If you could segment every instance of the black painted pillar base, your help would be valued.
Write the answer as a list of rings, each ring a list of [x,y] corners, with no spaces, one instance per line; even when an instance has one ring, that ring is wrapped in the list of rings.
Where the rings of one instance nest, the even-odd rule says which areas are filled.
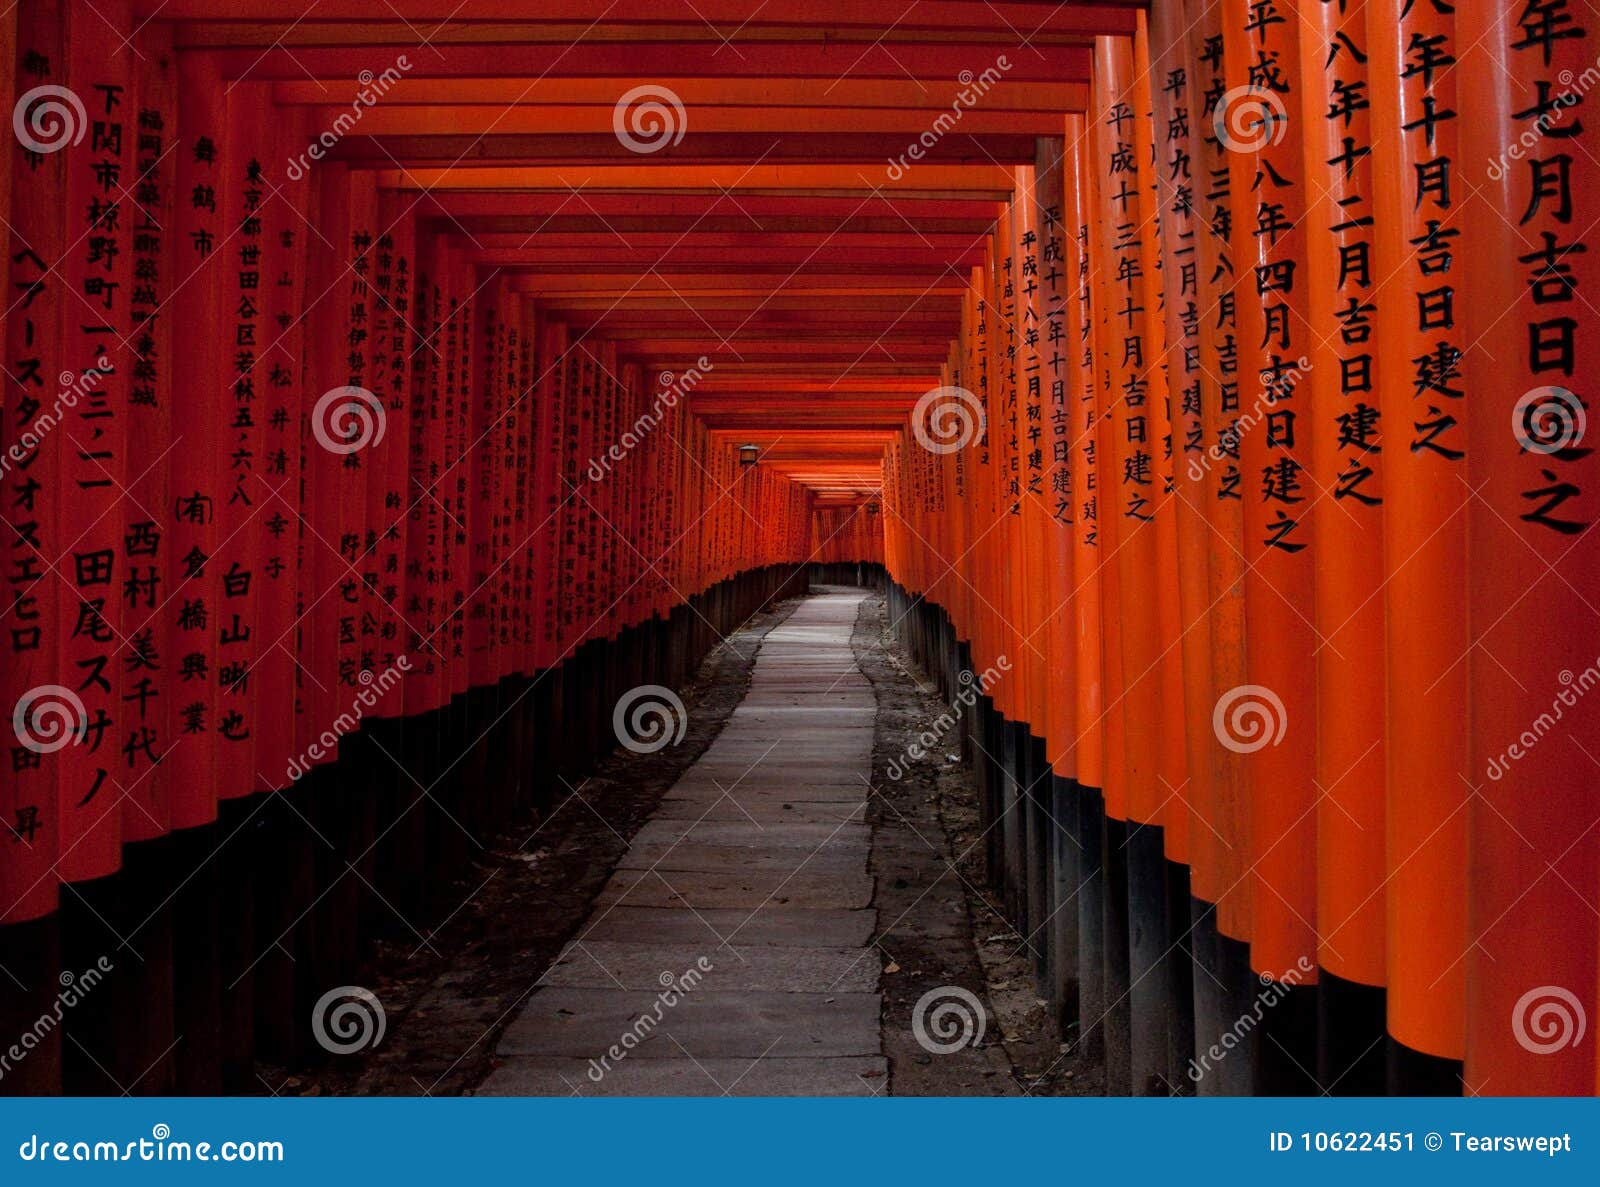
[[[258,841],[263,858],[256,868],[256,953],[253,958],[254,1010],[258,1054],[284,1067],[303,1063],[309,1031],[307,1024],[314,999],[309,992],[311,913],[316,893],[314,840],[307,816],[310,802],[327,784],[323,767],[309,772],[290,788],[270,794],[259,815],[262,826]]]
[[[1103,818],[1102,826],[1103,874],[1105,1011],[1102,1025],[1104,1033],[1105,1090],[1107,1095],[1128,1095],[1132,1089],[1132,1017],[1130,993],[1128,838],[1129,826],[1127,821]]]
[[[121,871],[107,877],[61,887],[61,977],[71,974],[80,1000],[72,1009],[63,1011],[62,1090],[68,1095],[169,1095],[174,1088],[172,927],[169,907],[162,906],[170,893],[171,837],[128,846]],[[123,941],[137,931],[134,942]]]
[[[456,784],[455,815],[467,834],[466,857],[469,861],[488,846],[496,813],[496,795],[493,787],[490,739],[495,732],[493,727],[497,714],[496,691],[493,685],[469,689],[464,698],[466,712],[463,727],[462,759],[459,767],[460,779]]]
[[[1024,816],[1027,849],[1024,885],[1026,897],[1027,929],[1023,934],[1027,937],[1036,986],[1041,997],[1047,997],[1050,991],[1050,978],[1048,966],[1048,937],[1050,914],[1048,899],[1052,878],[1050,868],[1052,854],[1049,818],[1050,784],[1051,779],[1044,740],[1034,736],[1025,723],[1021,731],[1019,748],[1025,759],[1022,809]]]
[[[1049,937],[1051,988],[1049,996],[1055,1021],[1063,1037],[1068,1036],[1077,1023],[1079,1009],[1080,945],[1078,893],[1083,876],[1078,816],[1078,788],[1075,780],[1052,774],[1050,781],[1050,819],[1052,891],[1050,900],[1051,918]]]
[[[1179,1068],[1190,1092],[1199,1096],[1221,1096],[1221,1078],[1212,1074],[1211,1062],[1215,1057],[1222,1032],[1232,1022],[1224,1018],[1225,986],[1220,960],[1215,905],[1191,896],[1189,904],[1192,999],[1193,1035],[1192,1050]]]
[[[1195,969],[1192,948],[1190,909],[1190,872],[1188,866],[1168,860],[1165,864],[1166,882],[1166,945],[1167,996],[1170,1010],[1168,1037],[1169,1091],[1175,1095],[1192,1095],[1193,1089],[1184,1071],[1195,1049],[1194,985]]]
[[[1263,984],[1250,967],[1249,944],[1218,932],[1216,946],[1218,969],[1222,982],[1222,1031],[1217,1042],[1225,1057],[1212,1070],[1211,1075],[1217,1078],[1218,1096],[1248,1096],[1258,1094],[1258,1080],[1255,1050],[1261,1039],[1255,1016]]]
[[[372,729],[365,727],[347,740],[356,743],[341,758],[345,834],[340,843],[342,863],[346,869],[341,888],[346,884],[353,904],[352,967],[358,965],[380,920],[393,914],[378,889],[377,841],[380,831],[388,822],[379,823],[380,799],[387,800],[395,778],[403,777],[378,750]]]
[[[1003,903],[1007,918],[1021,933],[1026,934],[1024,865],[1025,861],[1025,838],[1021,802],[1023,754],[1019,744],[1022,732],[1018,725],[1000,716],[1000,775],[999,828],[1002,838],[1002,871]]]
[[[462,696],[453,696],[439,711],[441,726],[439,738],[439,775],[425,804],[429,850],[429,866],[435,880],[443,880],[465,865],[471,845],[471,832],[461,816],[471,737],[468,731],[470,719]]]
[[[176,1091],[182,1095],[214,1095],[222,1090],[224,1054],[224,1001],[236,988],[249,1003],[253,982],[246,976],[237,987],[224,989],[222,940],[225,922],[231,931],[233,903],[223,903],[223,868],[241,854],[233,853],[223,824],[224,818],[238,827],[244,806],[252,803],[248,797],[220,802],[217,823],[173,833],[163,841],[171,867],[174,991],[171,998],[178,1029],[174,1051]],[[131,942],[143,951],[142,933]]]
[[[340,761],[327,768],[328,776],[319,795],[310,802],[310,821],[315,831],[313,847],[316,887],[315,904],[311,913],[311,947],[306,971],[312,981],[313,1000],[330,989],[350,983],[358,964],[361,883],[348,866],[354,854],[353,842],[361,829],[359,817],[365,789],[345,754]]]
[[[979,827],[983,842],[985,878],[990,887],[999,887],[1001,879],[1001,839],[997,808],[998,790],[996,779],[997,764],[993,760],[993,723],[995,716],[992,700],[989,696],[980,696],[972,710],[971,750],[978,803]]]
[[[1317,990],[1315,985],[1291,985],[1279,982],[1261,983],[1264,1000],[1258,1038],[1254,1050],[1257,1095],[1266,1096],[1318,1096],[1321,1091],[1316,1079],[1317,1053]]]
[[[1453,1097],[1462,1095],[1463,1063],[1459,1061],[1428,1055],[1409,1047],[1390,1036],[1387,1045],[1386,1074],[1388,1094],[1398,1096]]]
[[[1171,1000],[1168,967],[1168,940],[1164,831],[1160,826],[1128,822],[1126,836],[1128,992],[1127,997],[1129,1064],[1128,1091],[1137,1096],[1170,1096],[1169,1044]]]
[[[1318,998],[1318,1057],[1317,1076],[1322,1089],[1335,1096],[1377,1096],[1386,1093],[1386,993],[1382,987],[1369,986],[1341,978],[1324,970],[1319,971]]]
[[[5,983],[0,992],[0,1035],[5,1035],[5,1047],[1,1049],[0,1096],[43,1096],[60,1094],[62,1087],[62,1029],[55,1023],[54,1012],[63,987],[59,978],[63,970],[58,913],[53,913],[38,919],[0,926],[0,979]],[[21,1058],[13,1061],[9,1048],[15,1044]],[[41,1018],[49,1018],[48,1024],[40,1025]]]
[[[662,682],[672,687],[680,687],[685,683],[688,672],[687,652],[688,646],[688,611],[686,606],[678,605],[673,608],[668,619],[669,652],[671,661],[667,671],[667,679]]]
[[[506,748],[501,763],[506,781],[506,817],[501,824],[502,829],[525,820],[531,810],[532,802],[531,752],[536,726],[532,716],[533,702],[531,681],[525,675],[517,674],[503,680],[501,686],[501,708],[506,724]]]
[[[379,752],[373,761],[388,771],[374,783],[380,797],[379,816],[380,835],[375,849],[378,885],[390,908],[378,915],[378,932],[384,935],[398,935],[405,930],[402,919],[416,919],[423,904],[427,882],[427,790],[437,777],[438,751],[438,713],[430,712],[409,718],[382,720],[369,724]]]
[[[221,1005],[221,1091],[230,1094],[254,1093],[262,1087],[255,1074],[256,961],[259,954],[256,885],[260,867],[277,868],[280,854],[262,849],[261,843],[267,831],[263,817],[269,803],[260,794],[224,802],[219,808],[218,828],[224,841],[212,860],[217,864],[217,896],[222,909],[217,938],[218,981]],[[181,1012],[174,1021],[180,1032],[185,1028]]]
[[[1106,972],[1106,872],[1105,867],[1104,802],[1102,790],[1079,783],[1077,798],[1077,835],[1081,875],[1078,890],[1079,958],[1078,964],[1079,986],[1078,1042],[1086,1058],[1100,1063],[1105,1057],[1105,1013],[1108,1002]]]
[[[562,729],[561,706],[558,696],[560,684],[558,674],[548,668],[535,675],[533,691],[530,696],[535,724],[530,749],[531,806],[535,818],[543,820],[562,801],[564,788],[557,773],[555,758],[559,737]],[[658,646],[665,635],[659,622],[656,629]]]
[[[968,690],[967,697],[972,703],[964,705],[965,727],[962,731],[960,757],[972,772],[977,783],[981,809],[982,790],[980,756],[975,744],[978,737],[977,732],[984,698],[977,694],[978,688],[975,674],[971,683],[961,685],[963,689]],[[972,673],[970,642],[958,641],[955,661],[957,672],[956,677],[959,682],[961,673]]]
[[[515,677],[503,677],[494,685],[486,688],[480,730],[485,736],[485,782],[478,792],[484,801],[485,844],[489,844],[488,837],[504,830],[514,817],[519,784],[515,758],[520,741],[517,714],[515,708]]]

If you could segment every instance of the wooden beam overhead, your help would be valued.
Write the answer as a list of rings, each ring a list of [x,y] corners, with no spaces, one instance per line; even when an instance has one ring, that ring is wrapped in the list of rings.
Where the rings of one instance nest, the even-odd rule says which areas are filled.
[[[1132,33],[1137,0],[1075,0],[1071,4],[968,0],[912,0],[899,11],[896,27],[913,30],[932,29],[976,34],[1011,27],[1029,36],[1069,33]],[[752,10],[750,0],[617,0],[603,9],[606,24],[627,27],[691,22],[718,28],[729,24],[740,30],[823,26],[881,30],[886,14],[856,0],[805,0]],[[517,0],[390,0],[378,7],[365,0],[320,0],[300,22],[315,25],[329,22],[394,23],[423,26],[412,34],[432,36],[434,29],[459,25],[519,23],[579,23],[590,28],[597,24],[593,0],[543,0],[535,7]],[[286,25],[284,0],[135,0],[136,19],[187,22],[252,22],[264,25]]]
[[[990,47],[935,41],[858,44],[807,33],[809,41],[738,43],[738,52],[713,53],[705,45],[675,41],[574,42],[566,39],[519,44],[514,53],[496,43],[418,45],[418,37],[401,25],[372,28],[396,28],[406,35],[379,44],[370,39],[350,45],[309,45],[281,43],[271,27],[263,28],[258,38],[235,49],[195,45],[180,48],[212,55],[223,77],[230,80],[285,81],[379,73],[406,58],[403,78],[517,78],[558,91],[564,77],[636,77],[645,62],[651,74],[699,74],[715,77],[816,79],[820,80],[923,77],[950,80],[980,76],[987,70],[1021,81],[1088,84],[1093,51],[1085,46],[1023,46],[1019,36],[985,56]],[[1002,55],[1010,65],[1009,71],[994,65]]]
[[[982,113],[1019,112],[1054,116],[1058,132],[1061,114],[1085,109],[1089,88],[1083,83],[1052,80],[1021,82],[1005,76],[992,84],[974,106],[972,88],[955,78],[843,78],[820,86],[812,79],[684,76],[664,76],[653,70],[651,84],[670,90],[689,111],[746,109],[757,112],[793,109],[811,113],[902,110],[923,113],[930,121],[940,113],[963,109],[962,123]],[[369,118],[393,107],[429,107],[484,106],[494,110],[519,112],[544,107],[613,109],[618,97],[640,84],[639,75],[527,79],[515,77],[417,77],[410,72],[384,93],[382,108],[368,112]],[[356,71],[347,74],[309,79],[302,77],[269,84],[273,100],[281,106],[347,106],[362,86]]]
[[[540,318],[565,325],[576,348],[643,374],[699,374],[687,407],[716,433],[758,434],[776,466],[826,497],[858,500],[881,479],[882,450],[920,396],[938,383],[998,215],[1015,192],[1018,166],[1030,165],[1088,104],[1093,39],[1135,33],[1137,2],[1036,3],[1031,0],[905,0],[892,22],[860,0],[793,0],[781,6],[740,0],[614,0],[601,16],[587,0],[324,0],[291,15],[280,0],[134,0],[138,21],[159,22],[182,62],[275,107],[282,124],[308,141],[301,169],[343,168],[372,181],[452,257],[476,265],[478,282],[527,297]],[[660,104],[641,113],[628,106],[640,90]],[[666,130],[629,123],[629,114],[666,120]]]
[[[494,117],[466,121],[482,127],[456,134],[370,136],[366,134],[345,136],[328,156],[354,165],[384,167],[401,161],[419,166],[538,165],[636,164],[638,155],[610,129],[608,111],[605,130],[561,131],[531,134],[500,127]],[[861,164],[867,176],[881,179],[906,153],[918,132],[811,131],[793,128],[742,132],[709,131],[698,128],[679,143],[664,143],[654,157],[661,164],[688,165],[733,162]],[[941,136],[921,152],[923,163],[1017,165],[1034,161],[1036,133],[1009,131],[977,136],[962,132]],[[334,125],[330,117],[312,127]]]
[[[859,194],[864,197],[884,192],[1003,201],[1008,199],[1014,185],[1013,171],[996,164],[918,164],[907,167],[899,178],[855,165],[799,164],[720,164],[716,165],[608,164],[571,168],[556,166],[479,166],[465,160],[449,168],[378,169],[378,184],[387,188],[439,190],[459,189],[568,192],[579,187],[596,190],[666,192],[689,190],[707,194],[749,191],[800,195]]]

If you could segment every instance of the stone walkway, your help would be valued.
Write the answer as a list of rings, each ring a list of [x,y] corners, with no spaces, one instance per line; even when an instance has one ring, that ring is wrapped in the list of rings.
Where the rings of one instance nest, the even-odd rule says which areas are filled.
[[[888,1086],[880,1036],[879,955],[871,945],[876,919],[865,813],[877,701],[849,646],[864,592],[851,590],[813,595],[767,636],[756,659],[748,694],[701,759],[685,772],[637,835],[588,919],[503,1034],[496,1054],[500,1065],[477,1091],[483,1095],[872,1095]]]

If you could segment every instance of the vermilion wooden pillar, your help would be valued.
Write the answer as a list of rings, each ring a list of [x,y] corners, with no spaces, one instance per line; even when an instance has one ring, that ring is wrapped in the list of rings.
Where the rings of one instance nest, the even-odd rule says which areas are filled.
[[[65,437],[35,431],[39,414],[58,400],[67,363],[55,330],[68,298],[62,277],[53,271],[69,244],[64,195],[66,159],[61,153],[32,153],[15,137],[5,148],[7,175],[18,183],[9,192],[8,291],[18,296],[7,303],[4,415],[0,436],[11,464],[4,475],[8,529],[5,548],[6,606],[0,618],[6,649],[0,684],[11,712],[36,688],[60,683],[58,609],[62,589],[48,566],[64,545],[59,522]],[[0,863],[0,932],[12,953],[8,966],[25,991],[7,996],[4,1023],[18,1034],[51,1005],[61,967],[57,910],[60,875],[55,864],[61,845],[63,816],[56,797],[57,742],[66,743],[73,722],[55,711],[63,698],[53,691],[48,698],[35,696],[33,746],[20,737],[8,739],[9,760],[0,783],[0,808],[6,828],[6,860]],[[57,4],[36,4],[11,13],[17,37],[3,68],[19,89],[63,84],[65,28]],[[7,1091],[49,1093],[61,1090],[61,1036],[53,1031],[4,1082]]]
[[[1368,27],[1381,32],[1371,40],[1372,132],[1375,158],[1392,164],[1374,171],[1373,274],[1385,284],[1374,309],[1349,310],[1341,323],[1374,334],[1376,406],[1386,435],[1383,517],[1387,675],[1387,833],[1388,1027],[1396,1042],[1391,1086],[1398,1091],[1455,1091],[1453,1062],[1465,1052],[1467,889],[1461,877],[1467,858],[1468,812],[1472,773],[1468,767],[1468,671],[1460,661],[1471,643],[1467,612],[1465,391],[1457,358],[1466,343],[1456,319],[1456,284],[1445,263],[1460,249],[1457,78],[1435,56],[1454,57],[1454,20],[1444,5],[1367,0]]]
[[[1218,705],[1223,745],[1243,750],[1250,783],[1250,875],[1255,883],[1250,936],[1252,969],[1284,986],[1285,1004],[1269,1016],[1254,1051],[1262,1092],[1309,1090],[1306,1071],[1315,1066],[1314,1010],[1316,901],[1315,668],[1304,661],[1319,643],[1307,607],[1312,604],[1315,551],[1311,504],[1318,494],[1308,479],[1310,399],[1299,360],[1310,345],[1311,329],[1306,319],[1305,212],[1307,200],[1300,127],[1279,114],[1293,105],[1307,77],[1299,65],[1297,30],[1291,22],[1264,20],[1246,5],[1227,0],[1221,8],[1228,88],[1245,88],[1224,116],[1229,161],[1241,407],[1250,420],[1240,440],[1244,535],[1247,684],[1223,691]]]
[[[1073,281],[1067,332],[1077,363],[1076,394],[1070,412],[1069,448],[1079,488],[1072,548],[1074,667],[1078,675],[1075,697],[1075,757],[1079,787],[1076,839],[1082,864],[1078,903],[1079,941],[1079,1041],[1092,1059],[1103,1050],[1103,1020],[1107,1004],[1103,905],[1105,889],[1101,841],[1105,785],[1105,693],[1102,652],[1102,557],[1107,553],[1100,530],[1103,488],[1099,429],[1104,405],[1099,386],[1099,288],[1097,256],[1091,250],[1091,224],[1098,216],[1097,192],[1089,159],[1095,130],[1084,117],[1068,116],[1065,123],[1063,185],[1069,211],[1068,272]]]
[[[1079,888],[1083,879],[1078,821],[1076,742],[1077,725],[1076,597],[1073,549],[1078,512],[1071,435],[1081,391],[1078,345],[1070,333],[1070,308],[1077,292],[1070,266],[1069,241],[1077,232],[1075,192],[1070,214],[1067,201],[1064,144],[1058,139],[1041,139],[1037,151],[1034,199],[1039,214],[1039,323],[1041,378],[1039,450],[1042,462],[1038,498],[1042,522],[1037,544],[1043,557],[1044,606],[1038,631],[1048,678],[1046,735],[1048,830],[1051,876],[1047,946],[1051,978],[1050,990],[1059,1023],[1077,1019],[1079,974]]]
[[[1195,141],[1201,217],[1207,231],[1199,241],[1203,272],[1209,291],[1201,327],[1202,417],[1214,446],[1204,480],[1206,512],[1215,546],[1210,552],[1209,589],[1213,692],[1216,697],[1247,683],[1244,614],[1244,476],[1240,467],[1241,392],[1244,386],[1238,313],[1242,298],[1234,289],[1238,272],[1232,234],[1234,217],[1232,155],[1215,128],[1220,101],[1228,88],[1220,0],[1197,0],[1189,33],[1197,72],[1196,84],[1206,98],[1197,111]],[[1253,891],[1248,847],[1228,841],[1250,833],[1250,805],[1243,753],[1222,744],[1213,727],[1209,748],[1210,820],[1220,843],[1212,849],[1216,874],[1207,876],[1205,862],[1197,865],[1196,897],[1216,904],[1218,978],[1230,985],[1239,981],[1251,925]],[[1248,1085],[1247,1050],[1237,1050],[1220,1074],[1235,1092]]]
[[[1205,510],[1205,433],[1199,345],[1202,297],[1192,139],[1200,100],[1181,3],[1160,3],[1151,8],[1147,87],[1150,97],[1154,209],[1160,223],[1159,278],[1162,288],[1167,435],[1163,451],[1170,512],[1160,525],[1171,528],[1172,542],[1161,549],[1172,575],[1163,581],[1164,709],[1170,725],[1162,753],[1167,889],[1168,996],[1177,1013],[1169,1034],[1168,1083],[1178,1092],[1194,1091],[1186,1071],[1194,1051],[1195,917],[1190,868],[1211,851],[1210,820],[1191,809],[1191,800],[1198,795],[1210,809],[1208,782],[1212,693],[1207,559],[1214,544]]]
[[[1388,451],[1378,423],[1371,310],[1346,325],[1352,311],[1384,302],[1374,255],[1373,126],[1361,95],[1367,83],[1369,29],[1365,4],[1299,9],[1300,63],[1319,68],[1305,80],[1294,115],[1306,125],[1302,141],[1308,197],[1305,280],[1312,328],[1304,384],[1311,408],[1304,422],[1316,492],[1312,521],[1319,548],[1340,561],[1315,567],[1314,620],[1318,634],[1316,748],[1318,956],[1324,979],[1320,987],[1319,1081],[1332,1092],[1365,1096],[1381,1090],[1384,1075],[1385,955],[1385,719],[1383,490],[1381,460]]]
[[[1463,200],[1460,312],[1463,316],[1467,480],[1474,494],[1466,510],[1468,556],[1497,558],[1467,569],[1473,648],[1463,658],[1471,703],[1468,822],[1465,1089],[1474,1094],[1588,1094],[1596,1092],[1599,936],[1590,915],[1600,883],[1600,813],[1590,755],[1600,730],[1594,589],[1600,576],[1600,541],[1594,533],[1598,478],[1591,375],[1597,346],[1582,293],[1596,284],[1594,163],[1582,149],[1580,123],[1592,124],[1591,97],[1573,93],[1596,59],[1595,13],[1562,5],[1521,10],[1469,2],[1456,9],[1461,158],[1479,183]]]

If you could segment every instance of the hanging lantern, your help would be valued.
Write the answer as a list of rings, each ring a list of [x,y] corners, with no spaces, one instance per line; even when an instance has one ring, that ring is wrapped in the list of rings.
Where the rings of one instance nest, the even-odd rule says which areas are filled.
[[[758,462],[760,450],[758,445],[747,443],[739,446],[738,451],[740,466],[746,468],[755,466]]]

